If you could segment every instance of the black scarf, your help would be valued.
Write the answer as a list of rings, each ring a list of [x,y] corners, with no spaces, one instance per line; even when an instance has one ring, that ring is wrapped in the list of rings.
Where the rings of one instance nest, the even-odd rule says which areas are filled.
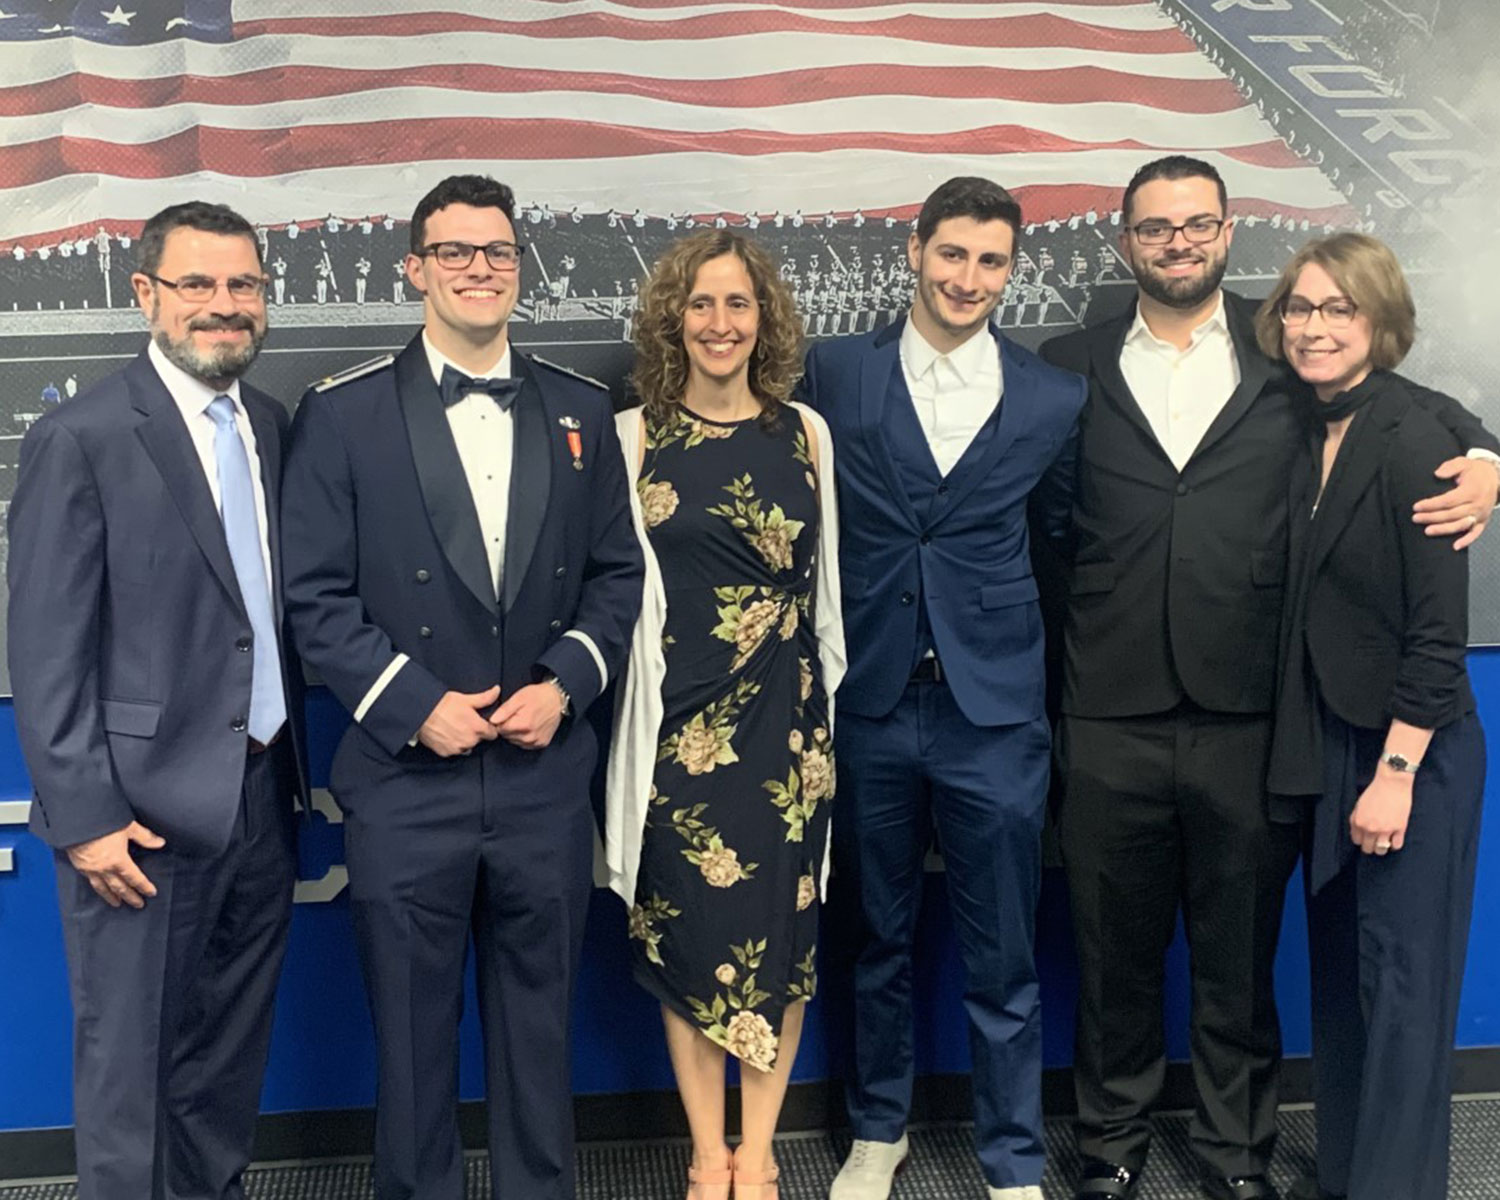
[[[1267,789],[1276,796],[1314,798],[1324,791],[1324,748],[1322,704],[1305,639],[1311,555],[1317,518],[1313,511],[1313,499],[1319,496],[1325,430],[1311,423],[1304,451],[1298,455],[1290,498],[1288,541],[1289,560],[1284,607],[1283,653]],[[1387,373],[1376,370],[1358,384],[1325,403],[1308,387],[1303,403],[1312,420],[1333,423],[1355,414],[1386,387]],[[1337,486],[1346,448],[1364,433],[1363,421],[1353,421],[1322,490],[1324,502],[1330,490]]]

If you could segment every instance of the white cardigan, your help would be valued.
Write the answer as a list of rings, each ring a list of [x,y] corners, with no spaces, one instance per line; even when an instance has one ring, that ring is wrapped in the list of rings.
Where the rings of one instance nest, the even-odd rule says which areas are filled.
[[[614,725],[607,767],[604,845],[609,887],[633,906],[644,831],[663,718],[662,687],[666,670],[663,643],[667,604],[660,570],[647,535],[636,484],[642,457],[643,417],[638,407],[617,414],[616,421],[630,484],[632,518],[645,560],[643,607],[632,637],[627,665],[616,695]],[[834,694],[847,668],[842,618],[838,565],[838,531],[831,435],[822,417],[801,402],[789,403],[816,432],[818,447],[817,471],[820,524],[814,597],[822,683],[828,698],[829,727],[832,732]],[[829,857],[825,849],[820,890],[826,896]]]

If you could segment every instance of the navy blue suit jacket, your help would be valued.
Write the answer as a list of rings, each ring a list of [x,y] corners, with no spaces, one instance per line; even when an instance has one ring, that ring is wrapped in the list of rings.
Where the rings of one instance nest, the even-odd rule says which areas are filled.
[[[30,828],[53,846],[65,847],[115,831],[137,819],[183,853],[215,854],[227,844],[240,803],[252,675],[251,630],[208,481],[179,409],[144,352],[123,369],[38,419],[23,441],[16,491],[9,512],[9,656],[18,731],[35,792]],[[288,419],[282,404],[244,384],[240,392],[255,435],[266,502],[278,626],[282,627],[277,499]],[[292,736],[301,762],[302,677],[282,632],[282,664]]]
[[[1054,367],[995,332],[1003,379],[1003,401],[992,439],[970,448],[920,510],[898,473],[885,432],[884,413],[893,372],[900,372],[899,342],[903,321],[874,333],[820,343],[809,353],[803,387],[806,399],[828,419],[835,447],[841,523],[840,561],[849,670],[837,697],[842,709],[868,717],[883,717],[896,706],[915,662],[920,606],[924,604],[934,646],[957,703],[971,722],[986,727],[1035,719],[1044,711],[1043,635],[1029,548],[1028,505],[1034,491],[1049,532],[1067,535],[1076,448],[1076,421],[1087,394],[1083,378]]]
[[[628,488],[608,391],[513,351],[514,374],[524,382],[514,405],[515,437],[501,597],[496,596],[473,500],[419,334],[389,365],[304,396],[295,419],[283,500],[289,614],[302,656],[352,713],[399,652],[410,656],[356,725],[367,751],[414,765],[439,761],[427,748],[407,746],[445,691],[480,692],[499,682],[503,696],[554,673],[580,714],[603,690],[597,665],[585,642],[565,634],[574,629],[594,642],[612,678],[621,666],[641,601],[644,562],[631,524]],[[577,424],[583,469],[575,469],[564,422]]]

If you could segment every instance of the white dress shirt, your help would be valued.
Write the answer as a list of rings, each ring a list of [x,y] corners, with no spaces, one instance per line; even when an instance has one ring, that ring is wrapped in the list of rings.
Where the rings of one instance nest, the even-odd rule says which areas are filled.
[[[479,390],[464,395],[445,412],[473,500],[497,596],[501,591],[514,437],[514,419],[512,410],[502,410],[489,393]],[[423,345],[434,380],[440,385],[444,365],[468,377],[472,374],[442,354],[423,332]],[[478,374],[478,378],[511,378],[511,351],[508,341],[505,351],[489,371]]]
[[[227,395],[233,404],[236,425],[248,457],[265,577],[269,586],[274,586],[268,532],[266,501],[255,434],[240,396],[239,381],[232,381],[223,392],[216,390],[171,362],[153,341],[148,346],[148,358],[180,411],[207,480],[215,507],[222,512],[215,442],[217,427],[208,411],[209,404],[219,395]]]
[[[1158,441],[1178,470],[1182,471],[1212,423],[1240,383],[1240,372],[1227,322],[1222,291],[1215,312],[1192,332],[1189,345],[1183,350],[1153,335],[1138,309],[1121,351],[1121,371]]]
[[[1004,391],[999,352],[987,323],[951,352],[942,354],[925,339],[908,316],[900,338],[899,351],[904,376],[923,433],[941,475],[948,475],[996,408]]]

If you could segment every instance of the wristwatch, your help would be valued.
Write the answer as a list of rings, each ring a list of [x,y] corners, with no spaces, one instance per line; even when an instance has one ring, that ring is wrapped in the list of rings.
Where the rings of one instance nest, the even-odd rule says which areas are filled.
[[[1383,751],[1379,757],[1379,762],[1384,764],[1399,772],[1410,774],[1416,774],[1420,764],[1411,761],[1399,752]]]
[[[571,712],[571,699],[569,693],[555,675],[549,675],[546,680],[555,688],[559,695],[561,703],[561,717],[568,717]]]

